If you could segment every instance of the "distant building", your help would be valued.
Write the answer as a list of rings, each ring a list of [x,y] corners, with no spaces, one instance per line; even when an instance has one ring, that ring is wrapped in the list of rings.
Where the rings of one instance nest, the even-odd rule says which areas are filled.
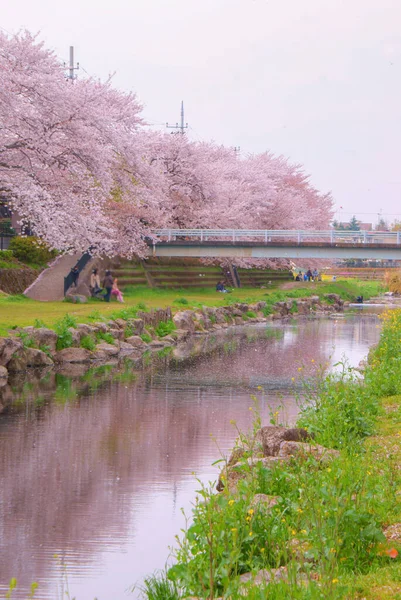
[[[358,225],[361,231],[373,231],[374,228],[372,223],[367,223],[359,221],[358,220]],[[338,228],[341,229],[347,230],[349,226],[349,222],[339,222],[338,224]]]

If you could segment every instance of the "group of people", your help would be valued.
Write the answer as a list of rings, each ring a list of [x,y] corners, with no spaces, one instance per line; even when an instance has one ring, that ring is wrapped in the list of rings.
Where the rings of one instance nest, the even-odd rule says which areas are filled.
[[[100,276],[96,267],[92,272],[90,280],[90,289],[92,297],[97,298],[103,297],[104,301],[110,302],[111,296],[115,296],[118,302],[124,303],[122,294],[118,287],[118,282],[117,278],[113,278],[110,270],[106,270],[105,275],[103,282],[103,287],[101,287],[100,282]],[[105,289],[105,293],[103,292]]]
[[[92,297],[102,299],[107,302],[110,302],[111,296],[115,296],[118,302],[124,303],[123,295],[118,287],[118,279],[113,277],[110,270],[106,270],[103,282],[103,286],[101,286],[100,276],[96,267],[91,273],[89,289]],[[71,270],[72,282],[70,287],[78,287],[79,269],[76,264]]]
[[[312,272],[310,268],[304,273],[303,274],[301,270],[296,274],[295,278],[295,281],[319,281],[320,279],[319,273],[317,269],[315,268]]]

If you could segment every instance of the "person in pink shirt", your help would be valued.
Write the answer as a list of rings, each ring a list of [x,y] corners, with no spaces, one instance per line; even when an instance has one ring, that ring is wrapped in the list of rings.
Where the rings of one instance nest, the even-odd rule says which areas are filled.
[[[116,297],[117,301],[122,303],[124,302],[122,294],[118,287],[118,281],[116,277],[113,281],[113,287],[112,285],[111,295],[117,296]]]

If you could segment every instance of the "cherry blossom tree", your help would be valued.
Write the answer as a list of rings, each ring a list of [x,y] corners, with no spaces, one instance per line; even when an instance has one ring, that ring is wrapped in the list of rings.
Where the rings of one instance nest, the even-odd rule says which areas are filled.
[[[86,250],[89,246],[99,252],[116,253],[120,244],[119,225],[121,219],[115,217],[119,212],[130,224],[128,237],[124,241],[125,253],[144,251],[142,239],[147,229],[140,216],[146,205],[147,221],[151,222],[152,211],[158,200],[155,190],[157,179],[147,163],[141,136],[135,135],[142,124],[140,113],[142,108],[135,95],[121,93],[113,88],[110,81],[103,83],[90,79],[72,82],[66,79],[63,67],[52,53],[27,32],[9,39],[0,32],[0,183],[2,193],[6,195],[23,222],[27,220],[38,235],[60,250]]]
[[[141,116],[142,108],[135,95],[115,90],[110,80],[103,83],[91,78],[73,81],[66,79],[64,69],[56,56],[27,31],[9,38],[0,32],[0,194],[6,197],[23,222],[28,222],[37,235],[61,251],[84,251],[90,248],[97,253],[145,256],[147,249],[144,241],[154,227],[265,229],[316,229],[329,227],[332,203],[330,195],[323,195],[314,188],[300,166],[290,164],[286,159],[266,153],[239,158],[232,149],[212,143],[191,142],[186,136],[158,133],[147,130]]]

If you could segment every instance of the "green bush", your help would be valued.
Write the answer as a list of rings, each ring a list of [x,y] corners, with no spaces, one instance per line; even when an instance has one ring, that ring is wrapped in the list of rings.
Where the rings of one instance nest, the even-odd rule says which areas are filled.
[[[73,340],[71,331],[68,329],[76,327],[77,323],[74,317],[73,317],[67,313],[64,317],[58,320],[55,324],[54,329],[58,336],[56,348],[57,350],[61,350],[72,346]]]
[[[164,321],[159,322],[155,328],[155,332],[158,337],[164,337],[172,333],[176,328],[176,327],[174,323],[171,319],[169,321],[163,322]]]
[[[26,331],[20,331],[18,335],[25,349],[26,348],[31,348],[35,347],[35,343],[34,341],[29,335]]]
[[[9,250],[11,250],[15,258],[22,262],[30,264],[46,264],[56,256],[57,252],[54,250],[50,250],[49,246],[43,241],[35,237],[30,237],[16,236],[10,240]]]
[[[80,343],[81,347],[90,351],[94,351],[96,346],[96,344],[92,337],[89,335],[85,335],[87,336],[83,336]]]
[[[113,337],[110,333],[105,333],[100,331],[96,333],[96,337],[98,341],[103,341],[109,344],[114,344],[114,340],[115,341]]]

